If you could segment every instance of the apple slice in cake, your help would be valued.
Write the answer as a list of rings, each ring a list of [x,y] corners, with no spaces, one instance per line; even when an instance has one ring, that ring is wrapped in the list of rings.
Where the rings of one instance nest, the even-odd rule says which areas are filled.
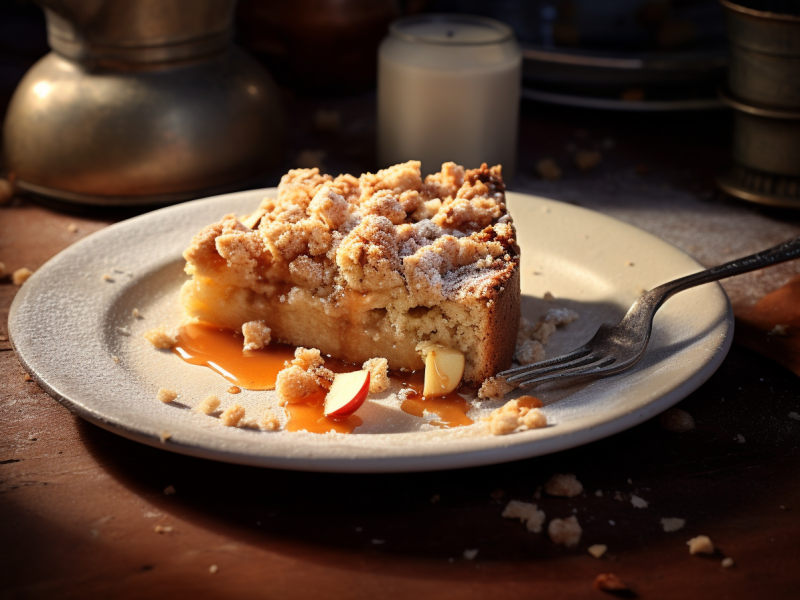
[[[276,199],[266,198],[252,215],[238,218],[231,213],[198,233],[184,254],[191,279],[182,288],[182,304],[189,318],[239,331],[246,322],[264,321],[274,341],[320,349],[322,353],[359,364],[376,356],[387,358],[391,369],[417,370],[424,367],[423,349],[437,343],[465,354],[464,381],[475,385],[512,364],[520,311],[519,253],[512,221],[506,210],[501,167],[468,169],[446,162],[440,172],[421,179],[419,161],[410,161],[373,174],[328,176],[315,169],[292,170],[281,179]]]

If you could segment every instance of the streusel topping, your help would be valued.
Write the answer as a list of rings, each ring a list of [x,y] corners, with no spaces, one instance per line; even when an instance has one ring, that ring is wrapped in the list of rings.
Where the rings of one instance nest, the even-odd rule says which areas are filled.
[[[419,161],[410,161],[373,174],[329,176],[320,174],[318,169],[294,169],[282,178],[276,199],[265,199],[255,214],[240,218],[231,214],[200,232],[185,253],[190,275],[211,265],[226,266],[231,283],[244,283],[256,293],[270,293],[285,284],[315,290],[316,296],[327,297],[347,289],[363,293],[408,293],[417,305],[433,306],[447,298],[455,299],[461,293],[486,297],[496,282],[492,272],[501,271],[518,257],[514,229],[506,210],[500,166],[467,170],[453,163],[443,164],[441,172],[422,179]]]

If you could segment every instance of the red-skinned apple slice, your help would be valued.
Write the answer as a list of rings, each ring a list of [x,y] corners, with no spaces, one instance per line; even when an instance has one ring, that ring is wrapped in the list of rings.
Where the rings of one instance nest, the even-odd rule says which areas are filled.
[[[326,396],[324,406],[324,416],[329,417],[344,417],[352,414],[362,405],[368,396],[370,380],[370,372],[365,370],[346,373],[339,373],[335,375],[332,385]]]

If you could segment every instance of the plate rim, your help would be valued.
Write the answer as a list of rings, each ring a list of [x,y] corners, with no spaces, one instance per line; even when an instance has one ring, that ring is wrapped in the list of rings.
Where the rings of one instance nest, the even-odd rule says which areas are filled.
[[[721,343],[709,361],[670,391],[628,413],[583,429],[581,436],[567,434],[541,440],[533,440],[465,451],[447,451],[418,455],[341,458],[315,457],[311,458],[257,455],[172,441],[166,444],[158,437],[104,413],[60,392],[35,370],[26,358],[15,340],[15,331],[20,325],[16,322],[20,308],[35,287],[23,285],[13,299],[8,315],[8,335],[13,349],[21,365],[48,394],[74,414],[108,431],[137,442],[186,455],[236,464],[301,471],[367,473],[416,472],[475,467],[530,458],[588,444],[628,429],[669,408],[702,385],[721,365],[732,345],[734,322],[730,300],[720,285],[715,283],[725,300],[724,322],[725,328]],[[163,208],[112,224],[69,246],[45,262],[31,277],[35,284],[37,275],[65,253],[79,252],[81,247],[95,236],[111,235],[117,227],[129,227],[132,222],[173,211],[181,211],[201,203],[269,194],[277,188],[259,188],[204,198]],[[597,211],[537,195],[507,191],[517,196],[526,196],[569,207],[635,230],[661,244],[666,244],[702,268],[695,259],[673,244],[634,225]],[[539,449],[535,453],[529,450],[534,445]]]

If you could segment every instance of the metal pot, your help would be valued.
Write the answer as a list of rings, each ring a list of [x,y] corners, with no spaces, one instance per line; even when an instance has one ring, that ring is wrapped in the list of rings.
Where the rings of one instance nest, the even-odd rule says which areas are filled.
[[[35,64],[21,81],[9,105],[4,128],[4,143],[8,166],[21,188],[70,202],[116,205],[162,204],[238,188],[281,159],[286,124],[275,85],[263,68],[231,44],[233,0],[39,0],[45,7],[51,53]]]
[[[725,10],[727,31],[730,47],[728,82],[730,93],[745,101],[770,107],[800,110],[800,16],[755,10],[734,3],[729,0],[720,0]]]

